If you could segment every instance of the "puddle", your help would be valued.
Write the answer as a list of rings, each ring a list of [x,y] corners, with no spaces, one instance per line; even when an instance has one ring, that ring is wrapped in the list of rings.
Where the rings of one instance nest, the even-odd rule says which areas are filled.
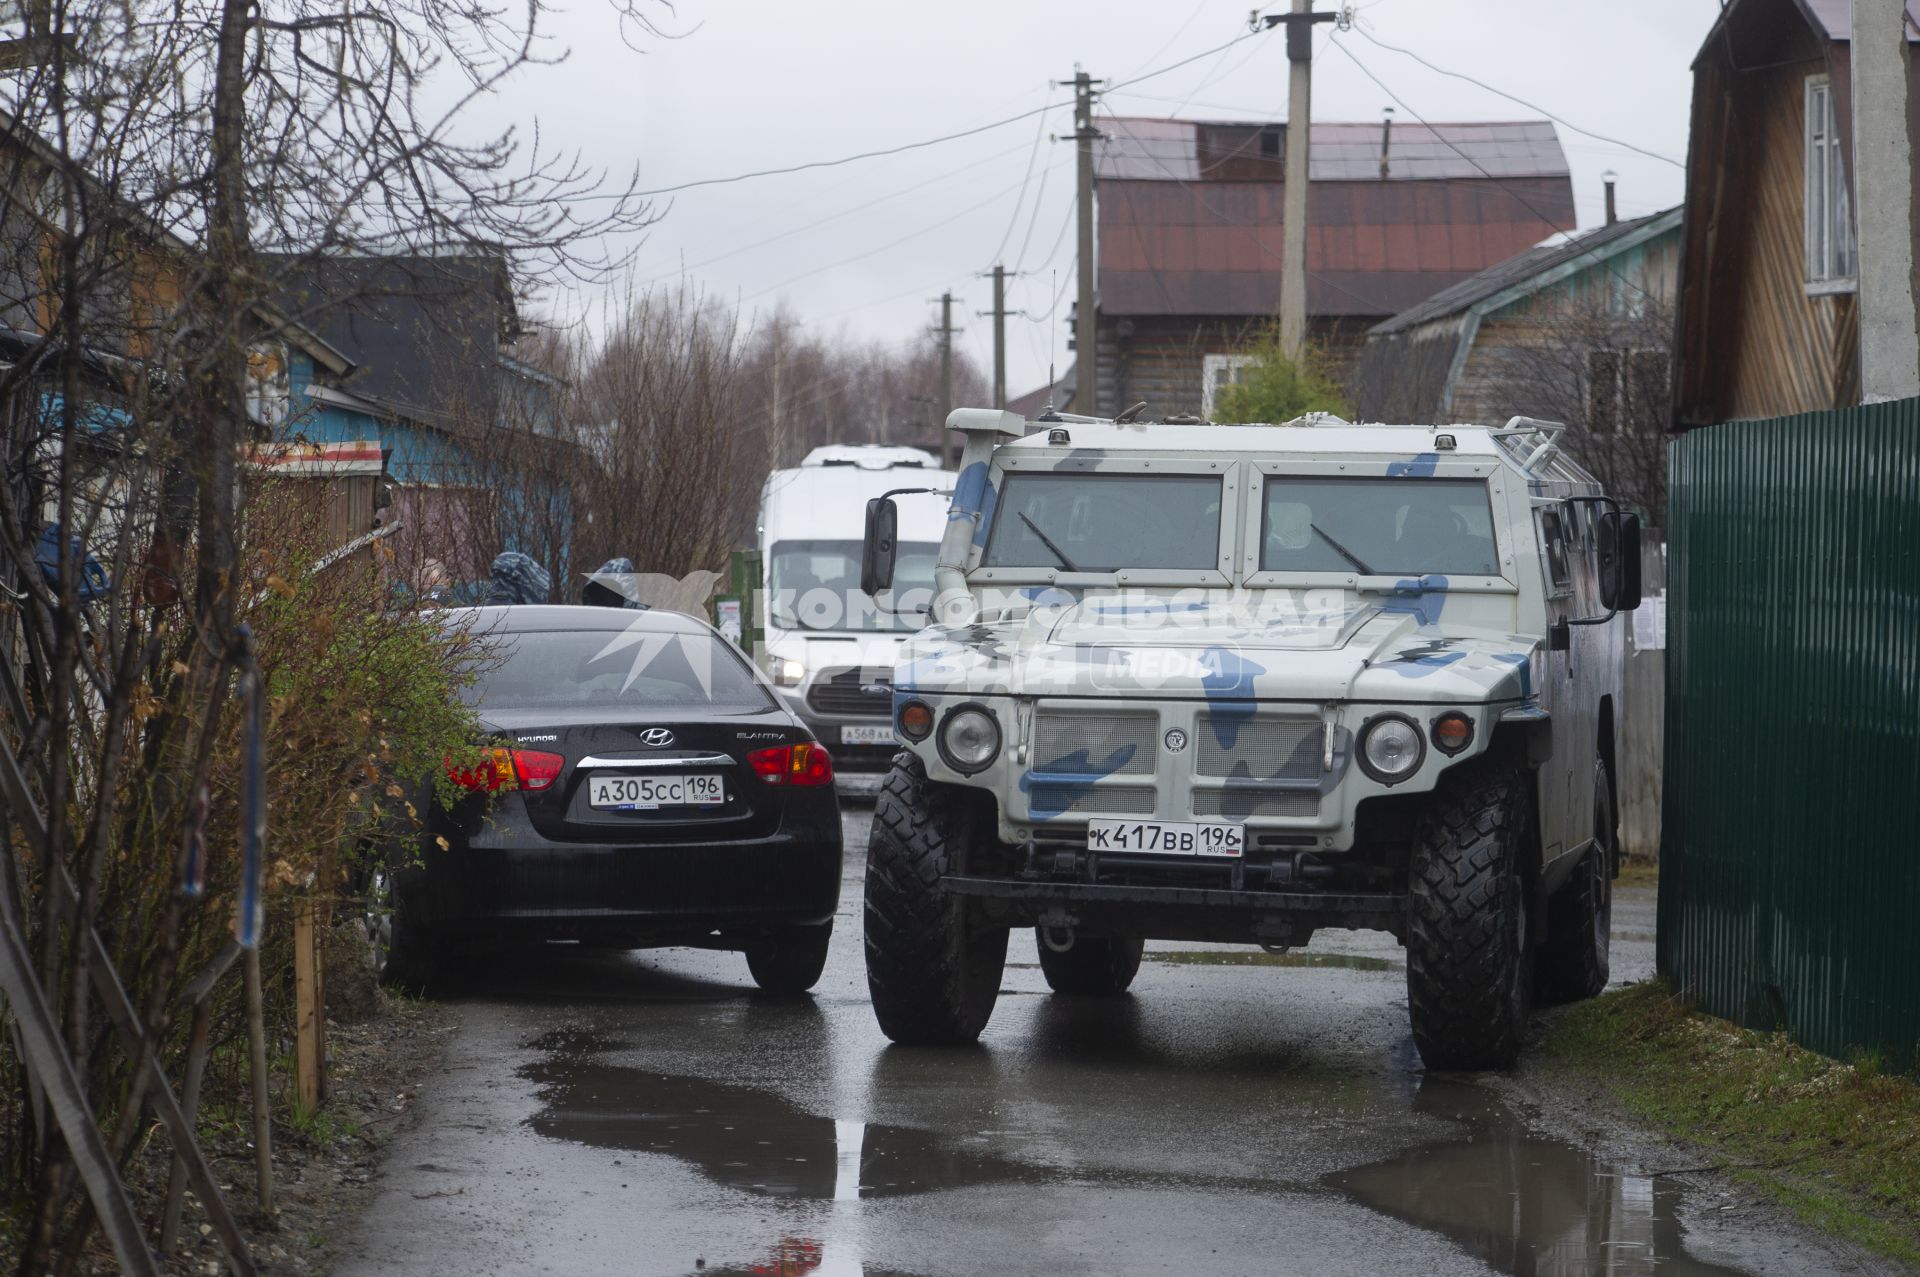
[[[818,1117],[800,1110],[772,1092],[685,1076],[666,1075],[578,1057],[551,1058],[521,1070],[539,1089],[544,1108],[529,1120],[533,1130],[546,1137],[601,1148],[663,1153],[690,1164],[715,1183],[762,1196],[846,1201],[907,1195],[975,1185],[1049,1181],[1060,1178],[1051,1171],[953,1147],[929,1132],[913,1128]]]
[[[1742,1271],[1689,1256],[1677,1212],[1685,1192],[1671,1180],[1630,1174],[1573,1146],[1533,1134],[1489,1093],[1465,1083],[1428,1081],[1413,1096],[1414,1111],[1465,1124],[1466,1137],[1420,1147],[1383,1162],[1328,1177],[1326,1183],[1373,1210],[1444,1235],[1501,1272],[1517,1277],[1601,1275],[1608,1277],[1737,1277]]]
[[[1400,964],[1381,957],[1338,953],[1300,952],[1273,953],[1257,950],[1202,950],[1198,951],[1150,951],[1144,955],[1146,960],[1174,964],[1232,966],[1251,966],[1317,969],[1321,968],[1381,971],[1400,969]]]

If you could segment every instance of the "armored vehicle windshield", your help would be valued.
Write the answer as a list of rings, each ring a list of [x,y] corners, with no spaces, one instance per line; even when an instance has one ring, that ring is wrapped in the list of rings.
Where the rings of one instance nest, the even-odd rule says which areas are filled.
[[[1223,479],[1210,475],[1091,473],[1009,474],[1004,481],[992,533],[982,560],[982,566],[1058,568],[1074,572],[1110,572],[1128,568],[1205,569],[1215,567],[1219,553]]]
[[[1260,568],[1268,572],[1357,572],[1368,575],[1499,575],[1499,567],[1488,489],[1482,481],[1424,478],[1267,477],[1263,489]]]

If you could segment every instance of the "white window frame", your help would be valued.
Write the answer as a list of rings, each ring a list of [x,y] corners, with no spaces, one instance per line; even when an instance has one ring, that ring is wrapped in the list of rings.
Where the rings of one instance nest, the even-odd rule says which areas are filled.
[[[1809,293],[1852,291],[1857,274],[1857,245],[1851,209],[1852,199],[1840,142],[1834,96],[1829,77],[1817,74],[1805,80],[1804,163],[1803,202],[1805,279]]]
[[[1252,354],[1208,354],[1203,357],[1201,417],[1210,421],[1214,416],[1220,389],[1227,385],[1240,383],[1243,379],[1232,374],[1257,362],[1259,357]]]

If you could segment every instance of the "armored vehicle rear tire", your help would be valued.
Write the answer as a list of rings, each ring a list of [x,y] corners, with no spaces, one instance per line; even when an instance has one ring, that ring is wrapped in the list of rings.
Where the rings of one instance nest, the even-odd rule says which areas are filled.
[[[1567,1002],[1595,996],[1605,989],[1610,973],[1611,889],[1617,853],[1617,824],[1607,766],[1603,760],[1596,764],[1594,804],[1594,843],[1580,865],[1548,902],[1548,934],[1538,956],[1536,996],[1546,1002]]]
[[[1051,990],[1058,995],[1115,996],[1126,991],[1138,972],[1145,941],[1138,937],[1075,937],[1066,951],[1057,951],[1047,945],[1046,928],[1037,928],[1036,939],[1041,970]]]
[[[930,782],[917,759],[903,758],[895,763],[876,798],[865,883],[865,953],[870,997],[882,1032],[901,1044],[960,1044],[975,1041],[992,1014],[1004,969],[1008,928],[979,925],[965,901],[946,892],[943,877],[964,869],[974,839],[986,836],[975,817],[977,809],[964,792]]]
[[[1434,1070],[1504,1069],[1513,1065],[1523,1043],[1532,987],[1524,866],[1534,849],[1531,790],[1528,775],[1516,769],[1471,767],[1446,779],[1417,829],[1413,846],[1407,950],[1409,1002],[1414,1040],[1427,1067]]]

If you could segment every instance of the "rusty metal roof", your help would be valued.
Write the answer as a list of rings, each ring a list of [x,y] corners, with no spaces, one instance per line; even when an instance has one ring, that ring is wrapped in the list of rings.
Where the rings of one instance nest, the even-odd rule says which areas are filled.
[[[1307,239],[1309,312],[1314,315],[1385,318],[1575,225],[1572,189],[1564,156],[1550,122],[1393,126],[1383,180],[1380,124],[1314,124]],[[1271,125],[1111,118],[1098,121],[1107,136],[1097,153],[1099,306],[1103,314],[1251,316],[1273,314],[1279,306],[1282,252],[1284,130]]]
[[[1568,175],[1568,164],[1551,122],[1539,121],[1447,123],[1394,123],[1389,131],[1382,123],[1316,122],[1311,126],[1310,181],[1473,179]],[[1244,180],[1279,180],[1283,164],[1285,125],[1278,123],[1179,120],[1104,116],[1096,122],[1104,137],[1095,146],[1096,179],[1195,181],[1220,178],[1224,168]],[[1387,146],[1382,174],[1382,142]]]

